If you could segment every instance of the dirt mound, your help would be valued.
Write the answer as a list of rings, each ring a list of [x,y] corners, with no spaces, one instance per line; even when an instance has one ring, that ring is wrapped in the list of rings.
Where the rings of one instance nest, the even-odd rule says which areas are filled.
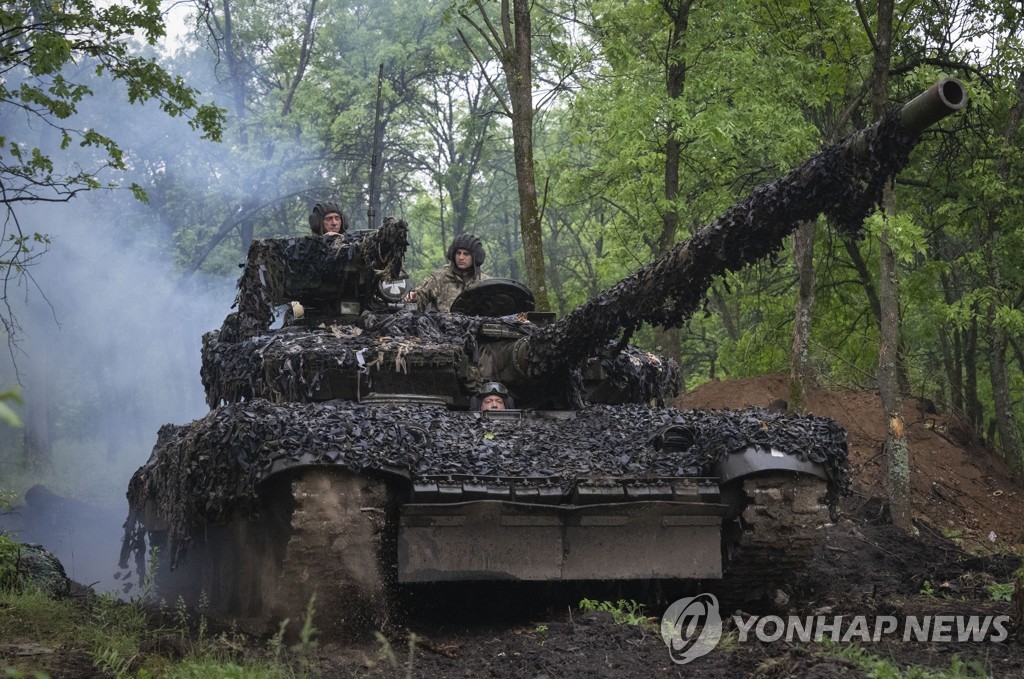
[[[1004,460],[982,444],[959,418],[949,413],[931,411],[931,405],[909,397],[903,402],[910,456],[912,501],[915,523],[922,532],[945,537],[971,551],[992,552],[1016,545],[1024,548],[1024,528],[1020,517],[1024,515],[1024,493],[1011,482],[1009,469]],[[867,519],[881,519],[885,509],[882,503],[883,463],[882,452],[885,436],[885,421],[877,391],[816,389],[809,394],[807,412],[837,420],[848,432],[853,494],[846,504],[847,510],[858,513],[874,511],[880,515]],[[675,405],[682,409],[769,407],[773,401],[788,397],[788,376],[779,373],[727,381],[713,380],[678,398]]]

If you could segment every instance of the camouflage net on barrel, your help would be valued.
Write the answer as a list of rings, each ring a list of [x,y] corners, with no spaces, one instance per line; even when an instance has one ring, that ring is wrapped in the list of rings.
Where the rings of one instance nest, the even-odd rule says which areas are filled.
[[[261,334],[268,330],[273,320],[273,309],[299,297],[301,291],[341,282],[342,272],[349,263],[359,262],[366,267],[366,275],[376,271],[385,278],[399,278],[408,241],[408,231],[406,222],[389,217],[385,219],[381,227],[371,232],[350,232],[328,237],[314,236],[292,239],[253,240],[238,286],[239,290],[236,299],[237,312],[228,316],[221,330],[221,341],[235,342]]]
[[[845,233],[857,235],[865,217],[881,198],[883,188],[906,163],[918,137],[901,132],[898,113],[891,114],[877,125],[819,153],[788,174],[761,187],[692,236],[646,266],[587,301],[558,322],[532,335],[527,352],[531,374],[545,375],[566,365],[576,364],[621,335],[622,346],[643,323],[676,328],[700,308],[714,277],[739,269],[775,253],[782,247],[785,237],[803,221],[815,219],[824,212]]]
[[[122,557],[145,554],[143,516],[152,510],[168,524],[168,549],[173,564],[186,552],[192,530],[256,511],[259,487],[276,461],[287,460],[341,467],[352,471],[407,470],[414,479],[448,474],[558,487],[568,496],[576,484],[709,475],[714,464],[725,454],[752,445],[768,446],[825,466],[831,500],[849,488],[846,433],[831,419],[773,413],[761,410],[697,412],[639,406],[592,406],[580,412],[574,420],[490,420],[433,406],[377,406],[335,402],[316,404],[275,404],[259,399],[225,406],[186,426],[164,425],[150,460],[134,474],[128,489],[129,511]]]

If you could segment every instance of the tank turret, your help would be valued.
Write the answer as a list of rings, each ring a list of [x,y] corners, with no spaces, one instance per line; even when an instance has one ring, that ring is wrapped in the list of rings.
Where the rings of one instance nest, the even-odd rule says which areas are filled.
[[[401,304],[402,263],[409,234],[404,222],[388,219],[375,231],[253,242],[240,280],[236,312],[204,337],[202,376],[211,412],[184,426],[164,425],[149,461],[131,478],[123,558],[145,556],[147,543],[160,546],[168,565],[157,581],[170,594],[196,598],[204,591],[216,609],[263,622],[301,619],[311,595],[317,596],[319,630],[344,634],[389,625],[394,584],[467,580],[721,579],[723,591],[745,593],[786,579],[812,554],[849,479],[845,432],[832,420],[760,410],[704,413],[665,407],[678,385],[675,365],[627,345],[641,323],[676,327],[697,309],[713,278],[775,252],[798,222],[827,212],[841,229],[856,230],[888,181],[904,166],[921,130],[967,103],[961,84],[948,78],[893,115],[816,155],[784,177],[758,189],[697,234],[558,320],[531,312],[530,292],[510,281],[469,289],[448,314],[414,312]],[[467,409],[480,383],[493,380],[507,386],[520,410],[479,413]],[[282,327],[272,328],[274,307],[289,307]]]

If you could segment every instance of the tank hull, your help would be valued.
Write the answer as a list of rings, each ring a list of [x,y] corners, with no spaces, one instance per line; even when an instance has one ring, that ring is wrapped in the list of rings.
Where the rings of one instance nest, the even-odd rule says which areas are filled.
[[[213,609],[255,630],[273,632],[284,619],[297,632],[312,605],[315,627],[333,638],[358,635],[393,624],[397,587],[427,583],[699,580],[744,596],[768,587],[764,564],[771,563],[772,582],[783,582],[813,553],[829,520],[829,500],[845,479],[845,434],[828,419],[780,416],[757,410],[711,414],[638,406],[603,406],[524,419],[509,411],[494,419],[429,405],[285,404],[255,401],[219,409],[193,424],[164,431],[149,463],[133,478],[131,494],[141,535],[160,548],[165,561],[157,579],[160,596],[199,604],[204,597]],[[766,435],[774,431],[774,446],[752,444],[726,452],[730,441]]]

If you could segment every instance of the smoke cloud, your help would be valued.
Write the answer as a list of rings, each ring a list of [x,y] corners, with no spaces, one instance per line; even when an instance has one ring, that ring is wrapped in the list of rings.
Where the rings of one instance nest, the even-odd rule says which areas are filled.
[[[230,277],[182,279],[169,260],[169,244],[161,243],[160,229],[141,220],[133,229],[118,228],[99,206],[110,202],[110,193],[89,200],[39,207],[20,215],[23,223],[42,224],[53,240],[49,251],[8,289],[8,297],[23,329],[13,358],[4,355],[4,386],[19,380],[23,386],[25,428],[19,432],[4,426],[0,468],[0,488],[30,488],[24,505],[0,522],[24,541],[40,543],[59,557],[72,579],[108,591],[122,584],[115,576],[123,522],[128,511],[124,494],[132,473],[147,460],[161,423],[185,423],[207,412],[199,374],[201,334],[220,325],[233,300],[235,283]]]

